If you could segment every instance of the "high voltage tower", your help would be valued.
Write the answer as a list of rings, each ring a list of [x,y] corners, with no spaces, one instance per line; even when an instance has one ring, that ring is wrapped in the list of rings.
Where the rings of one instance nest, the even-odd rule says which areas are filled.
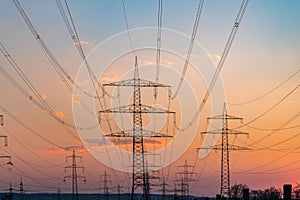
[[[138,67],[137,57],[135,57],[134,79],[125,80],[106,84],[103,84],[104,87],[110,86],[121,87],[133,87],[133,102],[132,104],[110,109],[99,111],[99,120],[101,124],[101,113],[105,114],[112,113],[118,113],[122,114],[131,113],[133,122],[131,130],[121,130],[120,132],[112,133],[105,136],[112,137],[128,137],[132,138],[132,181],[131,200],[138,199],[137,191],[140,189],[143,191],[143,195],[141,195],[141,199],[145,199],[146,200],[150,199],[149,190],[149,176],[147,172],[147,165],[145,157],[144,138],[147,137],[171,137],[167,135],[143,129],[142,115],[146,113],[159,114],[175,114],[175,112],[170,111],[157,108],[147,105],[142,105],[141,88],[148,88],[150,87],[157,88],[161,87],[166,88],[170,91],[170,86],[147,80],[140,79]]]
[[[23,181],[21,176],[20,181],[20,192],[19,190],[20,194],[20,200],[24,200],[24,195],[25,193]]]
[[[227,113],[226,104],[224,104],[223,113],[222,115],[210,117],[206,119],[211,120],[222,120],[222,129],[213,131],[205,132],[200,133],[203,134],[217,134],[221,133],[221,137],[222,143],[216,145],[212,147],[208,147],[198,148],[199,149],[204,149],[209,150],[207,149],[221,150],[222,155],[221,156],[221,185],[220,194],[222,197],[226,197],[230,198],[231,197],[230,186],[230,174],[229,155],[229,151],[232,150],[234,151],[239,150],[250,150],[249,148],[243,147],[238,146],[229,144],[229,135],[247,135],[250,133],[242,132],[231,129],[228,128],[228,121],[231,120],[239,120],[242,124],[243,118],[228,115]]]
[[[61,192],[59,186],[58,188],[57,195],[57,199],[60,200],[61,200]]]
[[[66,156],[66,162],[67,162],[71,159],[72,164],[68,166],[65,167],[65,171],[66,173],[67,169],[71,169],[72,173],[71,175],[64,176],[64,182],[66,178],[71,178],[72,180],[72,199],[74,200],[78,200],[78,180],[79,178],[83,178],[85,183],[86,181],[85,176],[78,175],[77,173],[77,169],[82,169],[82,172],[84,172],[84,167],[80,166],[77,165],[77,159],[79,159],[81,163],[82,161],[82,157],[80,156],[76,156],[75,151],[73,148],[72,155],[70,156]]]
[[[121,200],[121,192],[125,192],[121,189],[124,187],[120,186],[120,184],[119,184],[113,189],[116,189],[118,197],[118,200]]]
[[[14,165],[13,164],[11,161],[11,156],[7,155],[5,155],[1,154],[0,157],[0,159],[5,158],[10,160],[6,163],[6,164],[10,166]],[[0,138],[3,138],[4,142],[4,146],[7,147],[8,145],[8,140],[6,135],[0,134]],[[3,126],[4,126],[4,116],[2,115],[0,115],[0,125]]]
[[[162,178],[162,183],[158,185],[162,188],[157,191],[160,191],[162,196],[162,200],[165,200],[166,196],[166,194],[172,191],[173,190],[171,190],[168,188],[169,184],[167,184],[165,178]]]
[[[108,187],[109,184],[111,184],[111,181],[108,179],[110,179],[110,175],[107,175],[106,170],[103,175],[100,176],[100,192],[101,190],[103,191],[104,199],[104,200],[108,200],[109,198],[109,191],[113,189],[112,187]]]
[[[179,179],[177,179],[175,184],[177,184],[176,189],[177,187],[177,191],[175,192],[181,192],[182,199],[188,198],[189,194],[189,188],[190,182],[197,181],[192,177],[197,174],[193,172],[194,168],[194,166],[188,164],[187,161],[186,159],[185,162],[183,165],[177,167],[180,169],[182,169],[182,171],[175,173],[180,176]],[[179,187],[181,189],[178,189],[178,185]]]

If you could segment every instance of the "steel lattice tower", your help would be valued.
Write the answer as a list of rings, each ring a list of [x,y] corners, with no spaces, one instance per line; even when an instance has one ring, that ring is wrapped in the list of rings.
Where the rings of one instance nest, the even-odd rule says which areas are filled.
[[[170,92],[170,86],[147,80],[140,79],[139,74],[138,66],[137,57],[135,57],[135,61],[134,78],[132,79],[116,82],[105,84],[102,86],[112,86],[121,87],[125,86],[129,87],[133,87],[133,104],[128,105],[106,110],[99,111],[99,119],[101,119],[101,113],[107,114],[108,113],[132,113],[133,117],[133,121],[132,130],[126,131],[122,130],[122,131],[116,133],[112,133],[105,136],[112,137],[128,137],[132,138],[132,145],[133,143],[132,152],[133,156],[132,161],[132,182],[131,199],[137,199],[137,190],[140,189],[143,191],[142,199],[150,199],[149,192],[149,185],[147,169],[145,157],[144,141],[144,137],[171,137],[161,133],[155,133],[151,131],[143,129],[142,116],[144,113],[169,114],[175,114],[175,112],[165,110],[142,104],[141,91],[141,87],[152,87],[156,88],[163,87],[168,88]]]
[[[110,187],[107,186],[112,183],[111,182],[109,179],[110,179],[110,175],[107,175],[106,170],[105,170],[104,174],[100,176],[100,186],[102,182],[103,186],[104,187],[100,187],[100,191],[101,189],[103,190],[104,200],[108,200],[109,198],[109,190],[114,189]]]
[[[239,120],[242,122],[243,118],[228,115],[227,113],[226,104],[224,104],[223,113],[222,115],[210,117],[206,119],[211,120],[222,120],[222,129],[220,130],[206,132],[202,132],[202,134],[217,134],[221,133],[221,144],[222,145],[218,144],[212,147],[197,148],[200,149],[208,149],[221,150],[221,186],[220,193],[222,197],[231,197],[230,186],[230,171],[229,154],[230,150],[249,150],[251,149],[247,148],[229,144],[229,135],[231,134],[236,135],[245,134],[243,135],[248,135],[248,133],[244,132],[242,132],[231,129],[228,128],[228,121],[231,120]]]
[[[80,156],[76,156],[75,151],[73,148],[72,154],[71,156],[67,156],[66,159],[67,163],[68,162],[70,158],[72,160],[72,164],[68,166],[65,167],[65,172],[67,169],[71,169],[72,170],[72,174],[67,176],[64,176],[64,182],[66,178],[72,178],[72,199],[74,200],[78,200],[78,180],[79,178],[83,178],[85,183],[85,181],[86,181],[84,176],[81,176],[77,174],[77,169],[81,169],[84,170],[84,167],[80,166],[77,165],[77,159],[80,159],[81,163],[82,161],[82,157]]]
[[[189,195],[189,188],[190,182],[197,181],[191,177],[197,174],[193,172],[194,170],[194,166],[188,164],[186,159],[185,162],[183,165],[177,167],[183,169],[182,171],[176,173],[176,174],[182,176],[176,181],[180,183],[179,184],[181,189],[180,189],[182,197],[183,198],[188,197]],[[189,170],[190,169],[192,170]]]
[[[11,161],[11,156],[7,155],[0,154],[0,159],[4,158],[10,160],[6,163],[8,166],[12,166],[13,164]],[[4,146],[7,147],[8,145],[8,140],[6,135],[0,134],[0,138],[3,138],[4,142]],[[4,116],[2,115],[0,115],[0,126],[4,126]]]
[[[24,200],[24,194],[25,194],[23,181],[22,180],[22,176],[20,179],[20,191],[18,192],[20,192],[19,196],[20,194],[20,200]]]

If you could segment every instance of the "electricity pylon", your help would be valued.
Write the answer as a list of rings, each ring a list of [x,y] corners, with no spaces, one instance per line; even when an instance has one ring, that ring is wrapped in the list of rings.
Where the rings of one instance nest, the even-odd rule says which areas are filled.
[[[5,155],[1,154],[0,156],[0,160],[1,158],[5,158],[9,160],[6,164],[10,166],[14,165],[13,164],[11,161],[11,156],[7,155]],[[0,134],[0,138],[3,138],[4,142],[4,146],[7,147],[8,145],[8,140],[6,135]],[[3,126],[4,126],[4,116],[2,115],[0,115],[0,125]]]
[[[22,176],[20,179],[20,192],[19,190],[20,194],[20,200],[24,200],[24,195],[25,193],[23,181],[22,180]]]
[[[193,177],[196,173],[193,172],[194,168],[194,166],[188,164],[187,161],[186,159],[185,162],[183,165],[177,167],[182,169],[182,171],[175,173],[178,175],[180,175],[180,179],[177,179],[177,182],[179,182],[181,195],[182,195],[182,198],[186,197],[186,199],[189,195],[189,188],[190,182],[196,181]]]
[[[70,158],[72,162],[72,164],[70,165],[65,167],[65,171],[66,173],[67,169],[71,169],[72,170],[72,174],[70,175],[64,176],[64,182],[66,178],[71,178],[72,180],[72,199],[74,200],[78,200],[78,180],[79,178],[83,178],[85,183],[86,181],[85,176],[78,175],[77,173],[77,169],[82,169],[82,172],[84,172],[84,167],[80,166],[78,166],[76,161],[77,161],[78,158],[82,163],[82,158],[81,156],[77,156],[75,155],[75,151],[74,148],[71,156],[66,156],[66,162],[68,162]]]
[[[117,190],[118,200],[121,200],[121,192],[125,192],[121,189],[124,187],[120,186],[120,184],[116,184],[118,185],[114,188]]]
[[[169,137],[168,135],[147,130],[143,129],[142,115],[146,113],[163,114],[175,114],[175,112],[165,110],[142,104],[141,92],[141,88],[151,87],[156,88],[163,87],[168,88],[170,92],[170,86],[147,80],[140,79],[139,74],[138,66],[137,57],[135,57],[135,61],[134,78],[127,80],[105,84],[103,84],[103,87],[109,86],[120,87],[133,87],[133,102],[132,104],[110,109],[99,111],[99,121],[101,124],[101,113],[107,114],[108,113],[119,113],[123,114],[130,113],[133,115],[133,124],[131,130],[124,130],[115,133],[111,133],[105,136],[112,137],[128,137],[132,138],[132,181],[131,200],[139,198],[136,195],[139,188],[143,191],[142,199],[150,199],[149,192],[149,185],[147,179],[147,170],[145,158],[144,137]]]
[[[166,196],[166,193],[168,193],[172,191],[168,188],[169,184],[167,184],[165,179],[163,176],[162,181],[162,183],[158,185],[161,186],[161,189],[157,190],[160,191],[162,196],[162,200],[165,200]]]
[[[104,200],[108,200],[109,198],[109,190],[112,190],[112,187],[108,187],[108,184],[111,184],[111,181],[108,179],[110,179],[110,175],[107,175],[106,170],[103,175],[100,176],[100,186],[102,185],[104,186],[100,187],[100,192],[101,190],[102,189],[104,197]]]
[[[10,181],[9,193],[9,197],[8,195],[9,200],[13,200],[13,190],[11,182]]]
[[[222,129],[214,131],[204,132],[200,133],[203,134],[217,134],[221,133],[222,141],[223,142],[212,147],[207,147],[197,148],[200,149],[204,149],[209,150],[207,149],[221,150],[222,155],[221,158],[221,186],[220,193],[222,197],[226,197],[230,198],[231,197],[230,186],[230,174],[229,155],[229,151],[232,150],[234,151],[239,150],[251,150],[250,148],[242,147],[234,145],[230,145],[229,142],[229,135],[249,135],[249,133],[238,131],[231,129],[228,128],[228,121],[231,120],[238,120],[242,122],[243,118],[228,115],[227,113],[226,104],[224,104],[223,113],[222,115],[210,117],[206,119],[211,120],[222,120]]]
[[[58,191],[57,196],[58,200],[61,200],[61,194],[60,187],[58,187]]]

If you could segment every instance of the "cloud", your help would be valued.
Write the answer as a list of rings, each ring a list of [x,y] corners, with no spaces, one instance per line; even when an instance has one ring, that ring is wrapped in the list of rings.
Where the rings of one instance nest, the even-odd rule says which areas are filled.
[[[215,54],[207,53],[206,56],[210,58],[216,65],[220,62],[221,58],[221,56],[217,54]]]
[[[221,59],[221,56],[217,54],[216,55],[215,53],[214,58],[218,63]]]
[[[82,81],[76,81],[75,84],[79,87],[85,85],[86,85],[90,82],[87,80],[83,80],[85,81],[80,82]]]
[[[47,99],[47,95],[43,93],[42,96],[42,97],[45,101]]]
[[[166,64],[169,66],[173,66],[174,64],[175,63],[171,61],[167,61]]]
[[[162,144],[162,142],[158,140],[152,139],[148,139],[150,138],[146,139],[148,138],[144,139],[144,143],[151,144]]]
[[[87,149],[82,145],[73,145],[71,146],[66,146],[62,148],[52,147],[48,147],[42,151],[46,152],[44,153],[64,153],[73,151],[73,149],[77,152],[78,152],[82,153],[87,151]]]
[[[59,118],[63,119],[67,119],[66,118],[65,114],[61,111],[57,111],[56,114]]]
[[[105,76],[101,77],[101,81],[106,82],[114,82],[118,80],[119,78],[119,76],[117,75],[113,76]]]
[[[72,101],[77,103],[81,103],[81,99],[77,96],[80,96],[78,94],[74,94],[72,97]]]
[[[89,145],[94,146],[101,146],[107,144],[109,144],[109,141],[106,139],[86,139],[85,142],[87,142]]]
[[[78,42],[73,42],[74,45],[78,45],[81,44],[82,45],[93,46],[93,44],[87,41],[82,40]]]

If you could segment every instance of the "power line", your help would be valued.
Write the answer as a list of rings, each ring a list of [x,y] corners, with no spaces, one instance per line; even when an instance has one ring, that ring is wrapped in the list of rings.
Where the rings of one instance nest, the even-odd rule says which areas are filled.
[[[101,100],[97,87],[98,86],[100,87],[103,93],[103,95],[106,95],[113,99],[114,97],[106,92],[104,88],[99,82],[94,73],[88,61],[80,41],[79,35],[76,28],[67,0],[65,0],[65,6],[67,11],[67,15],[64,9],[59,0],[56,0],[56,3],[59,9],[59,11],[66,25],[70,35],[73,40],[76,47],[88,71],[94,89],[96,94],[96,98],[102,110],[106,109],[106,102],[104,96],[103,97],[103,102],[102,104]],[[113,132],[108,115],[104,113],[105,120],[108,126],[110,132]],[[110,163],[112,164],[110,156],[108,152],[106,144],[105,145],[106,153],[107,153],[109,160]],[[118,177],[115,171],[114,170],[114,174],[118,179]],[[119,99],[119,96],[116,97]]]
[[[160,68],[161,50],[161,38],[162,20],[162,0],[158,0],[158,16],[157,21],[158,19],[157,32],[157,41],[156,58],[156,77],[155,79],[158,84],[159,80],[159,74]],[[157,99],[158,88],[153,88],[155,89],[154,94],[154,98]]]
[[[127,15],[126,8],[124,0],[122,0],[122,5],[124,18],[126,26],[128,36],[130,44],[130,46],[134,55],[135,56],[136,56],[136,52],[133,44],[132,38],[130,32],[128,20]]]
[[[75,126],[63,120],[58,117],[53,109],[46,101],[31,82],[24,72],[22,70],[20,67],[6,49],[2,43],[0,43],[0,50],[3,55],[8,61],[13,68],[24,82],[37,99],[36,101],[33,96],[21,85],[14,79],[12,75],[11,75],[1,66],[0,72],[8,79],[8,81],[26,97],[28,98],[43,111],[47,111],[49,115],[57,121],[64,126],[65,125],[72,128],[76,128],[81,130],[84,129],[92,129],[96,127],[96,125],[94,126],[89,127],[85,128]],[[65,128],[71,135],[73,133],[71,132]]]
[[[212,91],[222,69],[226,59],[228,55],[235,37],[237,33],[239,26],[240,28],[241,21],[245,13],[249,0],[243,0],[237,15],[235,21],[224,49],[216,70],[211,81],[210,82],[209,86],[199,106],[190,123],[183,128],[176,127],[177,129],[181,131],[186,131],[189,127],[193,126],[192,125],[199,115],[204,107],[210,95],[211,91]]]
[[[278,101],[272,106],[264,112],[253,119],[244,124],[240,126],[235,128],[236,130],[236,128],[240,128],[248,125],[256,121],[267,114],[275,108],[286,99],[296,91],[300,86],[300,84],[297,85],[297,86],[290,91],[282,98]]]
[[[183,69],[179,83],[173,96],[172,95],[172,100],[175,99],[180,89],[184,79],[189,63],[190,57],[192,52],[195,39],[197,32],[200,19],[200,18],[202,11],[204,0],[199,0],[199,2],[196,17],[194,23],[194,25],[191,38],[189,45],[188,51],[187,54],[183,68]]]
[[[63,149],[64,149],[64,147],[57,144],[51,141],[40,134],[32,129],[32,128],[28,126],[13,114],[9,112],[6,108],[1,105],[0,104],[0,109],[5,113],[6,113],[8,117],[9,117],[17,123],[23,127],[27,130],[41,139],[58,148]]]
[[[253,146],[255,144],[257,144],[271,136],[278,132],[278,131],[283,130],[284,130],[284,128],[295,120],[299,117],[300,117],[300,112],[297,113],[291,117],[277,128],[277,129],[272,130],[270,133],[259,139],[255,141],[248,145]]]
[[[282,82],[271,89],[265,93],[257,97],[244,102],[238,103],[226,103],[229,105],[244,105],[249,104],[261,99],[270,94],[281,87],[283,85],[297,75],[300,71],[300,69],[299,69],[295,72]]]

